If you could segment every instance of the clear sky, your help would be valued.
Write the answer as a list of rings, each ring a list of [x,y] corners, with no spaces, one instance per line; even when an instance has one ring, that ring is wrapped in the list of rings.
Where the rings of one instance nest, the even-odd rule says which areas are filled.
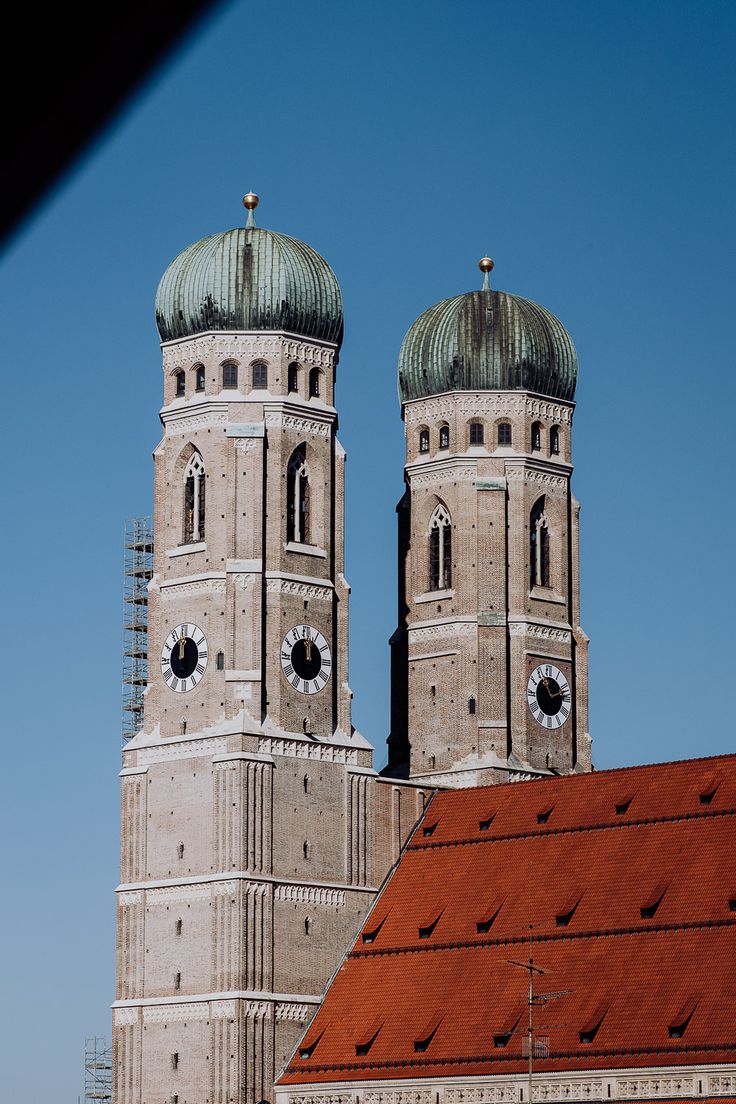
[[[395,504],[402,492],[403,435],[396,395],[395,366],[402,335],[417,315],[439,299],[479,287],[478,259],[486,251],[495,258],[494,286],[540,301],[565,321],[582,361],[574,431],[575,491],[582,503],[583,624],[591,638],[591,729],[598,768],[734,750],[734,513],[732,481],[734,338],[736,10],[731,3],[624,0],[301,4],[286,0],[279,5],[228,3],[214,14],[64,183],[2,258],[0,294],[4,324],[3,756],[0,1052],[4,1100],[73,1102],[81,1090],[83,1036],[110,1033],[117,864],[123,519],[151,510],[152,452],[159,438],[160,359],[152,309],[156,285],[166,265],[187,243],[241,223],[243,191],[260,193],[259,224],[305,239],[330,261],[344,290],[347,325],[336,394],[343,442],[348,452],[347,573],[353,588],[350,643],[355,722],[383,755],[388,726],[388,638],[395,626]]]

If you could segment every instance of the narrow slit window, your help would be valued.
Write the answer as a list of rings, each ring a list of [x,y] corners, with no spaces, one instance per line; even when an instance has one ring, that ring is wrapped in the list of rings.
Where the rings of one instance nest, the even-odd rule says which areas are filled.
[[[468,700],[468,711],[470,715],[475,715],[476,711],[476,701],[475,697],[471,696]]]
[[[554,425],[550,430],[549,445],[549,450],[551,455],[558,455],[560,452],[560,428]]]
[[[176,397],[181,397],[185,396],[186,390],[186,376],[184,370],[178,370],[175,374],[175,391]]]
[[[424,429],[420,431],[419,438],[419,449],[420,453],[425,453],[429,452],[430,446],[429,430]]]
[[[309,472],[306,459],[306,445],[300,445],[292,455],[287,468],[287,543],[309,543],[310,513],[310,499]]]
[[[542,446],[542,428],[541,423],[537,421],[532,424],[531,433],[531,447],[532,451],[540,451]]]
[[[440,426],[439,433],[439,449],[445,449],[449,448],[449,426],[445,424]]]
[[[195,367],[195,390],[202,393],[205,389],[205,366],[200,364]]]
[[[252,366],[252,386],[254,390],[266,390],[268,385],[268,374],[267,365],[262,361],[257,361]]]
[[[311,368],[309,375],[309,397],[314,398],[318,398],[320,395],[320,379],[321,373],[319,368]]]
[[[216,655],[216,670],[224,670],[224,654],[222,650],[219,650]]]
[[[293,393],[298,391],[299,381],[299,365],[296,363],[291,363],[288,367],[288,392]]]
[[[205,539],[205,468],[201,455],[196,451],[191,457],[184,472],[184,544],[197,543]]]
[[[238,372],[237,365],[232,362],[228,362],[222,365],[222,389],[237,389],[238,385]]]

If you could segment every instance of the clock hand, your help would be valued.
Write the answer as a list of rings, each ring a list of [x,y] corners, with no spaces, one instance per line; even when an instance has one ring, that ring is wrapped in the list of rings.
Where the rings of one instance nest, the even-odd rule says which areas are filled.
[[[179,660],[182,661],[184,660],[186,639],[183,628],[181,634],[179,641]]]

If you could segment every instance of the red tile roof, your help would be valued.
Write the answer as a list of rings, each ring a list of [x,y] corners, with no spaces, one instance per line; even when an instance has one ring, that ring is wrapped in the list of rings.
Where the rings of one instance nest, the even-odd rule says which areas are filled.
[[[423,820],[432,832],[416,831],[392,877],[387,882],[279,1084],[512,1073],[525,1069],[522,1047],[527,1013],[528,972],[509,963],[528,960],[531,924],[534,962],[545,974],[535,978],[535,991],[564,994],[535,1008],[535,1032],[549,1037],[549,1057],[535,1060],[535,1068],[544,1071],[736,1062],[736,755],[436,794]]]

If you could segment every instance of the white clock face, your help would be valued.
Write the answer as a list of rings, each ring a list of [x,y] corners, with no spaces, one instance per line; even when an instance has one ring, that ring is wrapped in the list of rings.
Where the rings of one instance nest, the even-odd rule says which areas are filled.
[[[529,676],[527,687],[527,698],[530,711],[539,725],[547,729],[556,729],[562,726],[569,716],[572,701],[570,687],[564,673],[554,665],[546,663],[536,667]]]
[[[164,680],[169,688],[175,692],[182,693],[190,691],[198,685],[204,675],[208,660],[208,648],[206,636],[198,626],[184,623],[179,625],[170,632],[163,646],[161,656],[161,669]]]
[[[298,625],[289,631],[283,639],[280,652],[281,665],[285,677],[292,687],[300,693],[311,695],[323,690],[331,676],[332,660],[329,646],[324,636],[316,629],[307,625]]]

